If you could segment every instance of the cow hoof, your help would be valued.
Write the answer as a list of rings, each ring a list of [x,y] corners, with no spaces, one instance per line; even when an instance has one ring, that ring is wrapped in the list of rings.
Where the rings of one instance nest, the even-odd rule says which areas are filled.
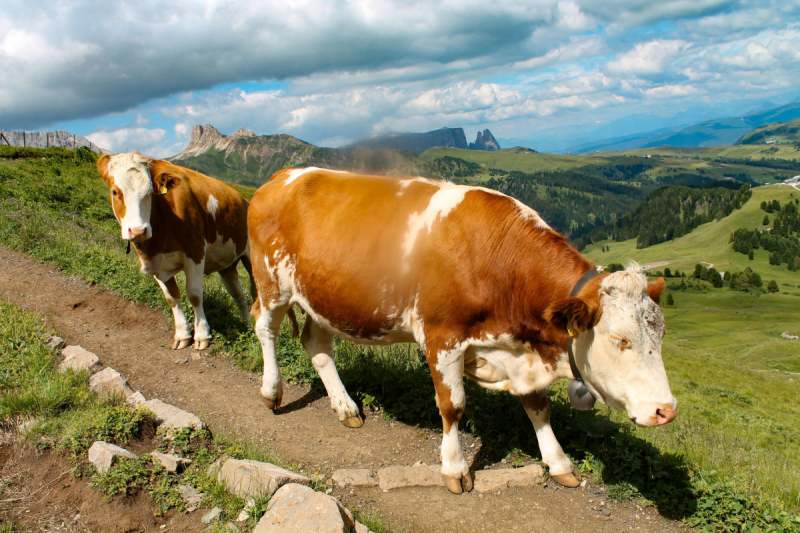
[[[189,346],[192,341],[192,339],[182,339],[178,340],[175,340],[173,345],[172,348],[174,350],[180,350],[185,348]]]
[[[472,492],[474,484],[473,476],[470,471],[462,477],[461,482],[464,492]]]
[[[358,416],[354,416],[356,417],[351,417],[341,422],[347,427],[352,428],[359,428],[363,426],[363,420]]]
[[[194,344],[194,349],[199,350],[204,350],[208,347],[210,343],[210,339],[203,339],[201,340],[196,340]]]
[[[463,490],[462,485],[462,479],[460,479],[443,474],[442,476],[446,487],[451,493],[458,494],[462,494]]]
[[[563,486],[571,488],[575,488],[579,486],[581,482],[582,478],[579,472],[573,466],[573,471],[569,473],[556,475],[551,475],[552,479]]]
[[[264,403],[270,410],[275,411],[279,408],[281,403],[281,399],[279,398],[275,400],[272,400],[262,396],[262,400]]]

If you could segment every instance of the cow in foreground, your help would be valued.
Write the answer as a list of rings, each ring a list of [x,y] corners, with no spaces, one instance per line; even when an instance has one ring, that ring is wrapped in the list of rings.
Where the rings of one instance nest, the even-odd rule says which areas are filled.
[[[192,337],[181,304],[181,296],[174,276],[181,271],[185,272],[187,297],[194,310],[194,348],[200,350],[207,348],[211,338],[211,331],[203,310],[203,275],[218,272],[226,289],[233,298],[243,320],[250,322],[247,301],[237,274],[237,265],[240,260],[251,275],[251,293],[255,299],[255,291],[250,264],[247,231],[247,200],[237,191],[210,177],[165,161],[149,159],[137,153],[125,153],[112,156],[105,155],[97,161],[98,170],[109,187],[113,212],[121,227],[121,238],[132,242],[141,264],[141,272],[153,276],[162,290],[173,313],[175,325],[173,349],[183,349],[191,343]]]
[[[554,479],[565,486],[576,487],[581,479],[556,439],[549,423],[550,411],[545,389],[557,378],[584,378],[585,387],[598,401],[625,411],[638,426],[661,426],[676,417],[676,406],[660,354],[665,322],[657,301],[664,287],[663,279],[649,283],[637,265],[617,273],[596,275],[593,266],[527,206],[499,192],[418,178],[396,179],[308,168],[280,170],[254,194],[247,217],[258,298],[252,310],[263,351],[264,367],[261,395],[272,409],[281,406],[282,382],[274,346],[283,317],[294,303],[308,313],[301,339],[327,390],[333,408],[346,427],[362,426],[359,410],[342,385],[333,361],[333,335],[364,344],[418,343],[425,352],[435,387],[435,399],[443,420],[442,473],[449,491],[471,490],[473,481],[459,442],[458,427],[466,402],[462,376],[466,375],[487,389],[508,391],[519,396],[535,429],[542,457]]]

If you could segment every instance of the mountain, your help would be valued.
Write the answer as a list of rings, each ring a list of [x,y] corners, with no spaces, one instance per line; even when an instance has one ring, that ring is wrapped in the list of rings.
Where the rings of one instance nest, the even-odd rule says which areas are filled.
[[[661,130],[577,146],[570,150],[574,153],[583,153],[603,151],[615,151],[657,147],[665,145],[683,147],[698,147],[732,145],[741,137],[758,127],[772,122],[789,121],[800,118],[800,102],[794,102],[775,108],[735,117],[709,120],[665,132]]]
[[[1,131],[0,145],[6,144],[18,147],[44,148],[53,147],[63,147],[68,149],[72,149],[83,146],[89,147],[93,151],[106,154],[112,154],[113,152],[99,147],[84,137],[75,135],[64,130],[53,130],[49,131],[32,132],[12,131]]]
[[[759,127],[744,135],[735,143],[738,145],[768,144],[787,143],[793,143],[800,142],[800,119],[796,119],[788,122],[776,122]]]
[[[430,148],[440,146],[467,149],[468,146],[463,128],[450,128],[444,127],[440,129],[423,133],[390,133],[382,134],[354,142],[344,147],[344,149],[352,150],[359,147],[378,148],[384,148],[412,152],[418,155]]]
[[[335,169],[386,174],[414,173],[417,167],[414,157],[393,150],[364,147],[349,150],[318,147],[286,134],[268,135],[259,135],[244,129],[239,129],[231,136],[224,135],[211,125],[194,125],[189,145],[184,151],[168,159],[175,163],[218,178],[240,184],[257,186],[267,181],[275,171],[288,166],[295,167],[312,166]]]
[[[489,130],[487,128],[481,132],[479,131],[475,142],[469,144],[469,150],[497,151],[501,149],[499,144]]]

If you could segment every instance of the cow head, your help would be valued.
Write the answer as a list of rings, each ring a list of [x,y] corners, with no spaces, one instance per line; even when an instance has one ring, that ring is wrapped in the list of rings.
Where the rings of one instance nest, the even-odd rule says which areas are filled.
[[[159,183],[151,175],[151,160],[137,153],[125,153],[112,156],[105,155],[99,159],[97,164],[99,172],[110,188],[111,204],[114,213],[121,227],[121,239],[137,242],[143,241],[152,237],[151,215],[153,195],[166,192],[166,183]]]
[[[626,410],[630,419],[640,426],[658,426],[669,422],[676,417],[677,401],[671,392],[661,355],[661,347],[665,329],[663,314],[657,302],[664,289],[664,278],[649,283],[638,265],[633,265],[627,269],[590,282],[577,296],[554,305],[547,311],[553,323],[565,327],[574,337],[573,349],[576,364],[589,391],[600,401],[614,408]]]

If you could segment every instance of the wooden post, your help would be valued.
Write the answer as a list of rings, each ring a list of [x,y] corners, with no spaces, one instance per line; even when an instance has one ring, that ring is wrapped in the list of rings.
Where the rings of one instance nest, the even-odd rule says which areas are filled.
[[[49,132],[46,132],[46,148],[50,149],[49,148]]]
[[[25,149],[26,145],[26,134],[23,130],[23,146]]]
[[[75,134],[73,134],[73,150],[75,150],[77,148],[76,143],[75,137],[76,138]]]

